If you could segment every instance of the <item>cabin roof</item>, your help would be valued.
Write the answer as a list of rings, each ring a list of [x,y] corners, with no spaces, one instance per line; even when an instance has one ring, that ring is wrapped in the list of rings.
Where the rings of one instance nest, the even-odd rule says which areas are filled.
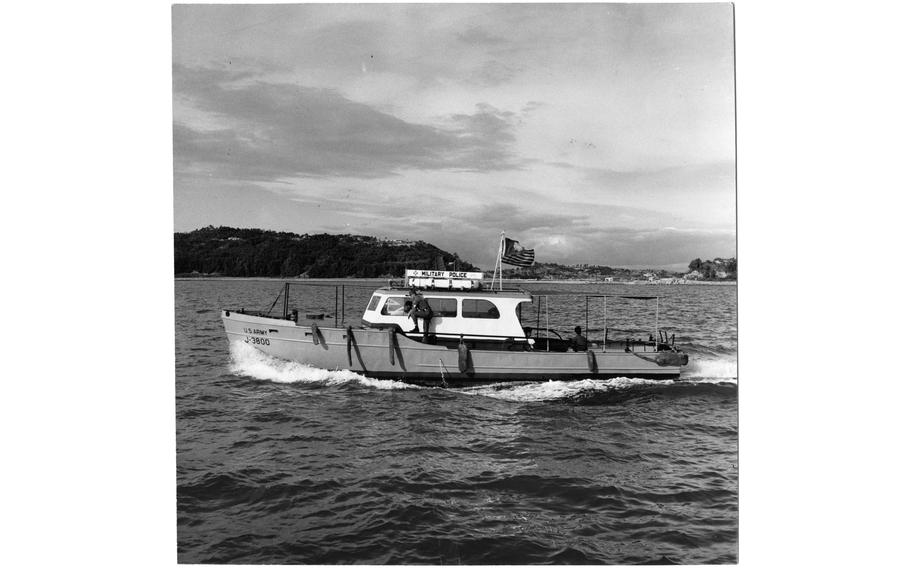
[[[423,288],[416,288],[417,294],[428,296],[456,297],[475,298],[510,298],[531,299],[531,293],[521,290],[504,290],[474,289],[458,290]],[[375,293],[408,295],[412,289],[405,287],[384,287],[375,290]]]

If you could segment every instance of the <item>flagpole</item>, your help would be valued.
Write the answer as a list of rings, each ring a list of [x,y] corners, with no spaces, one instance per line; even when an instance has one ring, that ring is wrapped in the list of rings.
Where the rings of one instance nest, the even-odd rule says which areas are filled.
[[[504,252],[504,231],[502,231],[501,234],[498,253],[497,256],[499,266],[500,284],[500,291],[502,291],[503,270],[502,269],[502,256]]]
[[[499,267],[499,262],[500,256],[497,252],[494,262],[494,267],[491,284],[490,285],[490,290],[494,290],[495,286],[497,271]],[[500,245],[501,247],[501,242]]]
[[[500,256],[498,250],[494,262],[494,267],[493,276],[490,289],[493,290],[495,289],[496,278],[499,265]],[[500,245],[501,247],[501,242]]]

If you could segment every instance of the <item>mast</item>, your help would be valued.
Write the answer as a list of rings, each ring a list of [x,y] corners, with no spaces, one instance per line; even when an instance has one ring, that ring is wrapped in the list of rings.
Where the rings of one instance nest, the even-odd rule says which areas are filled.
[[[655,337],[659,337],[659,295],[656,299],[655,323]],[[657,343],[655,343],[656,348]],[[658,341],[660,340],[656,340],[656,342]]]

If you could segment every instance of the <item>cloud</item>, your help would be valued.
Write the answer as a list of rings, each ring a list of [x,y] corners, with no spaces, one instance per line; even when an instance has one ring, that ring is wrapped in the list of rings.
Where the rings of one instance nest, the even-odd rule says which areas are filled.
[[[351,176],[367,178],[390,176],[403,169],[458,169],[476,171],[502,170],[517,167],[510,148],[514,140],[514,115],[480,104],[474,114],[453,114],[440,126],[410,123],[344,97],[334,90],[261,82],[248,73],[230,71],[220,67],[194,68],[174,65],[175,109],[175,163],[192,171],[204,171],[216,176],[253,181],[265,181],[304,176]],[[201,112],[217,118],[224,127],[204,129],[191,125],[191,112]]]
[[[643,265],[664,266],[684,264],[697,257],[731,256],[736,248],[734,231],[664,228],[602,227],[603,217],[620,224],[624,212],[632,211],[631,217],[649,215],[647,211],[618,207],[592,207],[572,206],[563,211],[538,209],[535,203],[519,198],[509,202],[496,195],[477,203],[460,200],[464,195],[405,195],[389,201],[378,200],[355,190],[354,194],[336,191],[333,197],[314,195],[305,201],[311,207],[321,206],[326,215],[333,213],[344,220],[326,230],[340,230],[343,222],[349,223],[348,227],[367,227],[370,233],[396,238],[421,239],[458,253],[471,262],[489,267],[500,231],[505,230],[510,238],[519,240],[524,246],[535,248],[539,262],[594,263],[613,266]]]
[[[344,232],[426,241],[461,255],[467,261],[491,268],[500,231],[536,250],[539,262],[592,263],[613,266],[646,266],[682,268],[693,258],[727,257],[735,254],[735,231],[729,230],[681,229],[659,224],[659,216],[642,209],[574,203],[558,207],[537,201],[532,194],[518,189],[489,193],[483,199],[451,187],[438,191],[413,190],[422,184],[408,177],[370,180],[355,178],[338,179],[302,178],[290,183],[252,183],[218,181],[205,176],[180,176],[177,181],[182,189],[175,196],[176,224],[179,231],[195,228],[199,223],[265,227],[296,232]]]
[[[612,265],[679,264],[697,257],[731,255],[734,244],[735,212],[732,57],[732,9],[730,5],[416,5],[176,6],[173,15],[175,218],[179,231],[221,222],[301,232],[327,230],[426,240],[489,267],[500,230],[536,249],[541,261],[590,262]]]
[[[591,263],[612,266],[644,266],[663,267],[684,264],[697,257],[708,258],[733,256],[735,252],[735,231],[711,230],[682,230],[668,227],[659,229],[632,229],[619,227],[603,229],[589,228],[583,233],[552,234],[545,247],[539,247],[538,256],[540,260],[551,258],[563,263]]]
[[[603,168],[587,168],[585,172],[588,179],[593,183],[600,185],[611,185],[615,184],[638,190],[653,186],[671,190],[685,190],[694,185],[710,185],[718,182],[732,185],[735,166],[732,161],[691,164],[647,170],[620,171]]]
[[[535,211],[525,206],[497,200],[472,207],[466,214],[464,221],[477,230],[497,232],[505,227],[514,235],[522,237],[532,231],[540,231],[563,230],[568,226],[587,225],[587,216],[574,213],[560,213],[552,211]]]
[[[473,26],[458,34],[457,35],[458,40],[464,43],[472,45],[497,46],[506,43],[506,39],[494,35],[477,26]]]
[[[733,161],[719,161],[645,170],[619,171],[601,168],[583,168],[583,189],[577,196],[581,199],[608,199],[615,203],[635,204],[640,203],[646,204],[650,209],[674,214],[688,219],[689,225],[731,227],[735,222],[736,195],[735,190],[735,165]]]
[[[484,87],[494,87],[511,82],[522,70],[524,66],[516,65],[509,65],[497,60],[487,60],[469,77],[468,81]]]
[[[538,109],[546,107],[548,104],[540,101],[528,101],[524,106],[521,111],[523,116],[527,116],[531,114]]]

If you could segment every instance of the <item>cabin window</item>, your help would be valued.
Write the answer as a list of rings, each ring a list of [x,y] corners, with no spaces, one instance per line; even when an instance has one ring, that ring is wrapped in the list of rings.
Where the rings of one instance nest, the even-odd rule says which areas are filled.
[[[404,310],[406,301],[409,301],[407,297],[402,296],[400,297],[388,297],[381,311],[381,315],[398,316],[407,315]]]
[[[433,312],[433,317],[456,317],[457,313],[457,302],[455,298],[426,298]]]
[[[378,305],[381,298],[379,295],[373,295],[367,307],[367,311],[375,311]]]
[[[498,319],[500,315],[498,310],[492,302],[482,299],[464,299],[462,303],[462,316],[465,318],[475,318]]]

